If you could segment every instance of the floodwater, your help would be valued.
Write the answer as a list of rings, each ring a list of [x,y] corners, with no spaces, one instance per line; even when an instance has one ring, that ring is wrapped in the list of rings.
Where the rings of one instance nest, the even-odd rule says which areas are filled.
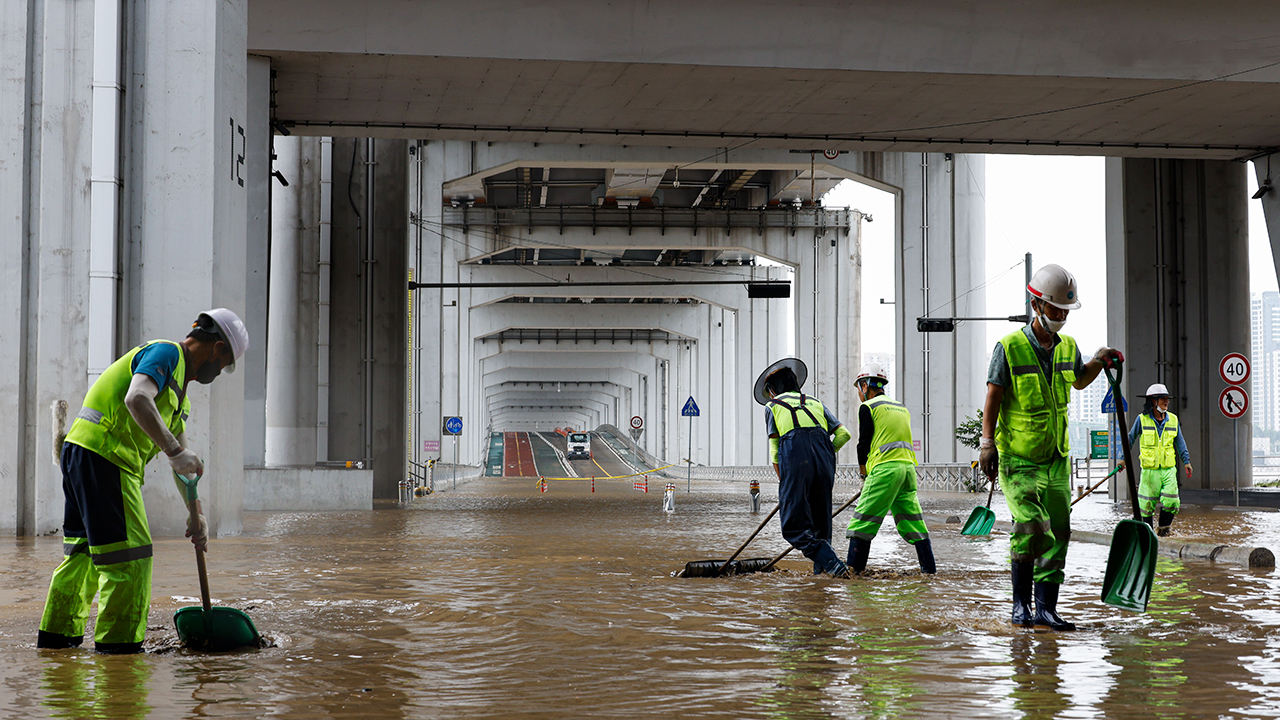
[[[765,516],[748,514],[747,487],[696,481],[690,495],[679,481],[674,514],[663,513],[661,482],[642,494],[628,481],[552,481],[542,494],[532,480],[484,479],[416,500],[408,507],[325,514],[248,513],[243,535],[213,540],[208,561],[215,601],[245,610],[274,647],[222,654],[200,654],[178,647],[170,619],[176,609],[199,602],[191,545],[180,538],[157,542],[155,592],[145,655],[100,657],[89,650],[36,651],[34,641],[48,575],[61,556],[57,536],[0,542],[0,718],[471,718],[504,717],[820,718],[975,717],[1081,718],[1274,717],[1280,714],[1280,596],[1276,574],[1231,565],[1161,559],[1149,613],[1133,614],[1098,602],[1107,548],[1073,542],[1059,610],[1082,627],[1075,633],[1034,632],[1009,627],[1008,537],[964,538],[956,525],[932,525],[939,575],[921,577],[910,548],[884,530],[873,546],[870,576],[844,581],[812,577],[805,561],[787,557],[780,572],[723,579],[672,578],[685,561],[726,557]],[[1280,513],[1189,509],[1176,526],[1183,541],[1216,537],[1280,550]],[[1077,527],[1108,532],[1125,512],[1092,496],[1076,507]],[[965,517],[986,495],[925,495],[925,512]],[[775,518],[744,556],[761,557],[783,549]],[[1008,516],[998,496],[993,509]],[[852,489],[837,487],[838,502]]]

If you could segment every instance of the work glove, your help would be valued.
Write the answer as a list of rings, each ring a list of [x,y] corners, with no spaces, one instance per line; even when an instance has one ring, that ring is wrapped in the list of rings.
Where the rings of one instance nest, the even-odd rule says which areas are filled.
[[[194,545],[203,552],[207,551],[208,535],[208,529],[207,522],[203,514],[199,514],[195,516],[195,523],[190,515],[188,515],[187,529],[185,533],[185,537],[190,537]]]
[[[1106,366],[1109,358],[1122,362],[1124,361],[1123,353],[1117,349],[1105,346],[1099,348],[1095,354],[1093,359],[1097,360]]]
[[[988,478],[995,478],[998,476],[999,464],[999,454],[994,444],[981,448],[979,461],[981,469]]]
[[[1187,479],[1191,479],[1193,471],[1192,464],[1188,463],[1184,465],[1185,469],[1185,474]]]
[[[168,456],[169,463],[175,472],[182,475],[199,476],[203,474],[204,465],[194,452],[187,448],[181,448],[179,452],[173,455]]]

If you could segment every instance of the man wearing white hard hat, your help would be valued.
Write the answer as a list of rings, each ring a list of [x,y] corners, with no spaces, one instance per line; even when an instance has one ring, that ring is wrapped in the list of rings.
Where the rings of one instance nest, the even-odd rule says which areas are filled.
[[[140,653],[151,596],[152,544],[141,493],[145,465],[162,450],[176,473],[200,476],[204,464],[187,445],[184,426],[191,410],[187,391],[191,380],[208,385],[223,371],[230,373],[250,343],[241,319],[229,309],[217,308],[201,313],[183,342],[159,340],[142,343],[111,364],[92,385],[61,449],[64,499],[64,559],[52,576],[37,641],[37,648],[79,647],[95,595],[99,595],[94,650],[104,653]],[[201,549],[207,548],[207,525],[195,499],[196,524],[189,521],[186,535]],[[188,502],[184,483],[176,482],[184,502]]]
[[[1157,535],[1168,536],[1174,518],[1181,507],[1176,466],[1179,462],[1184,466],[1186,478],[1190,479],[1193,471],[1188,452],[1177,415],[1169,411],[1170,394],[1165,384],[1155,383],[1148,388],[1145,395],[1146,405],[1134,423],[1129,435],[1131,446],[1140,447],[1141,481],[1138,490],[1138,501],[1140,513],[1149,524],[1153,524],[1156,505],[1160,506]],[[1120,467],[1125,467],[1122,459]]]
[[[801,392],[807,376],[807,366],[798,358],[785,358],[769,366],[757,379],[753,393],[754,400],[766,407],[766,431],[769,438],[771,462],[779,479],[779,512],[784,539],[813,562],[815,574],[824,573],[840,578],[849,577],[848,569],[831,546],[832,527],[831,510],[836,464],[835,454],[851,437],[850,433],[822,402]]]
[[[865,478],[860,497],[846,532],[849,542],[847,564],[854,573],[865,571],[871,544],[887,514],[892,513],[896,530],[904,540],[915,548],[922,573],[933,574],[936,569],[931,543],[918,498],[916,470],[917,460],[914,452],[910,410],[884,393],[889,380],[879,363],[866,363],[855,381],[860,400],[858,457],[861,473]]]
[[[1063,582],[1070,529],[1070,505],[1068,411],[1071,388],[1084,389],[1099,375],[1107,358],[1124,359],[1119,351],[1104,346],[1085,364],[1073,338],[1059,333],[1072,309],[1080,308],[1075,277],[1059,266],[1051,264],[1038,269],[1027,287],[1035,316],[1028,325],[1005,336],[994,348],[989,370],[980,451],[980,465],[989,478],[998,476],[1015,525],[1011,534],[1012,624],[1023,627],[1043,626],[1056,630],[1075,630],[1075,625],[1062,619],[1056,609],[1060,586]]]

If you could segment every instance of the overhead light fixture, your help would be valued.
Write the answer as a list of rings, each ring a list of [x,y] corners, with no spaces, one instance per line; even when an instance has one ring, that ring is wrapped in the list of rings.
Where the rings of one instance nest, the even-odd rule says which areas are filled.
[[[1272,190],[1272,185],[1271,180],[1269,177],[1263,181],[1252,197],[1255,200],[1261,199]]]

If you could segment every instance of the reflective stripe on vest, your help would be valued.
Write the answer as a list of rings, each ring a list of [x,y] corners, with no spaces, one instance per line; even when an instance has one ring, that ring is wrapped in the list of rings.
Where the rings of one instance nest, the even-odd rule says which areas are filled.
[[[773,415],[774,423],[780,438],[785,436],[797,427],[820,427],[827,430],[824,406],[817,399],[793,392],[788,392],[775,397],[767,403]],[[784,400],[790,398],[799,399],[799,404],[793,406]],[[807,415],[808,422],[801,414]]]
[[[178,347],[179,358],[170,382],[155,396],[155,404],[163,421],[175,437],[183,432],[190,409],[189,399],[179,396],[180,388],[172,379],[185,377],[185,354],[178,343],[160,339],[139,345],[112,363],[93,384],[86,395],[82,408],[67,434],[66,440],[96,453],[127,472],[141,478],[145,466],[159,451],[153,442],[137,424],[123,402],[133,377],[133,358],[144,348],[157,343],[167,342]]]
[[[1162,469],[1176,467],[1175,441],[1178,434],[1179,426],[1177,417],[1172,413],[1166,413],[1166,422],[1162,432],[1158,431],[1156,422],[1147,412],[1139,415],[1141,428],[1140,443],[1140,459],[1141,467],[1147,469]]]
[[[1034,462],[1045,462],[1059,456],[1066,456],[1069,450],[1068,411],[1071,385],[1075,380],[1076,345],[1073,338],[1062,334],[1053,354],[1051,378],[1046,378],[1034,348],[1023,330],[1019,329],[1005,336],[1001,341],[1012,376],[1012,385],[1004,390],[996,431],[996,446],[1001,453],[1010,453]]]
[[[917,462],[913,448],[910,411],[903,405],[882,394],[868,400],[865,404],[870,410],[874,428],[866,464],[868,473],[881,463],[889,461],[910,461],[914,466]]]

